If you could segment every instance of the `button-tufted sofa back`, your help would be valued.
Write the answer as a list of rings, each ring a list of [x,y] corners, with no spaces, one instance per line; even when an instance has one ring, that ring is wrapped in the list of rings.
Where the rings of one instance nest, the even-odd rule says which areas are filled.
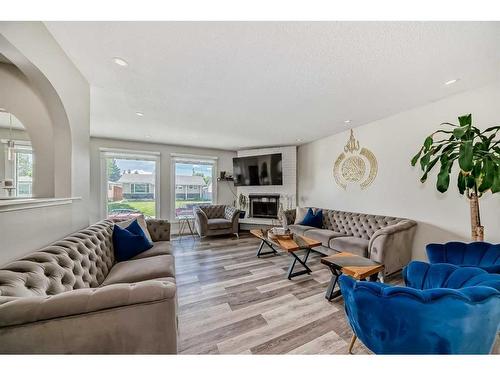
[[[219,218],[224,218],[226,205],[201,205],[203,206],[199,206],[199,207],[206,215],[208,219]]]
[[[323,228],[332,230],[350,236],[352,236],[369,240],[376,231],[389,225],[395,224],[405,219],[384,216],[347,212],[333,210],[323,209]]]
[[[72,290],[99,286],[104,280],[115,262],[112,241],[113,225],[111,221],[104,220],[69,236],[21,259],[10,263],[0,269],[0,296],[11,296],[20,297],[53,295]]]

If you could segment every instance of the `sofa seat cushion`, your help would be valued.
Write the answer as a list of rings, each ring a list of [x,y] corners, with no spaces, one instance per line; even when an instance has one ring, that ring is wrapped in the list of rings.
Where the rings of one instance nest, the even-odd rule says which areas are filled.
[[[327,229],[320,229],[314,228],[316,229],[310,229],[308,230],[303,234],[307,237],[321,242],[323,246],[329,246],[329,243],[331,239],[339,237],[347,236],[348,235],[344,234]]]
[[[343,237],[339,237],[330,239],[329,243],[329,247],[340,252],[347,252],[355,254],[364,257],[368,257],[368,249],[369,241],[362,238],[354,237],[349,237],[345,236]]]
[[[157,242],[154,242],[152,248],[141,253],[132,258],[132,260],[136,259],[140,259],[161,255],[170,255],[171,253],[171,247],[170,242],[166,241],[161,241]]]
[[[211,230],[227,229],[232,227],[232,222],[229,220],[222,218],[214,218],[212,219],[208,219],[208,229]]]
[[[132,283],[147,280],[168,277],[175,277],[175,265],[173,255],[159,255],[157,256],[120,262],[115,264],[102,284],[102,286],[107,285],[121,283]]]
[[[306,231],[313,229],[318,229],[313,227],[297,224],[292,224],[288,226],[288,228],[291,232],[295,234],[304,236]]]

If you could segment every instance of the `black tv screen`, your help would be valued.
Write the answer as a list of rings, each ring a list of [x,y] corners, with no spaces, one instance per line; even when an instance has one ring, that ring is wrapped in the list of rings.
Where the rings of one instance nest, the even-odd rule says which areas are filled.
[[[282,166],[282,156],[281,152],[276,154],[260,155],[247,157],[233,158],[233,173],[235,186],[248,186],[271,185],[283,185]]]

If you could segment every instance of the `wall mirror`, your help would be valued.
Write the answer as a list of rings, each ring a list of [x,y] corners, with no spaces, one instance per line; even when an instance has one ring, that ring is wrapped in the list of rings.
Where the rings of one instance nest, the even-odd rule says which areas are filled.
[[[12,114],[5,109],[0,108],[0,199],[27,198],[32,197],[33,185],[33,163],[34,157],[31,143],[29,135],[22,123]]]

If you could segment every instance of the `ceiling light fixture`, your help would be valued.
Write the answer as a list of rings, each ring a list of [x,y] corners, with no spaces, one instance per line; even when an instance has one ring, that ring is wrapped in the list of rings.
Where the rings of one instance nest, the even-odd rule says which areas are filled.
[[[345,119],[344,124],[346,124],[346,125],[351,123],[351,120],[346,120]]]
[[[447,81],[443,84],[446,85],[450,85],[455,83],[460,80],[458,79],[453,79],[448,81]]]
[[[113,62],[120,66],[124,67],[128,66],[128,62],[123,59],[119,57],[114,57],[113,60]]]
[[[135,112],[135,114],[139,117],[143,117],[144,115],[144,113],[140,112]]]
[[[151,135],[147,134],[146,133],[145,138],[151,138]]]
[[[301,138],[297,138],[296,140],[297,142],[301,142],[304,140]]]

